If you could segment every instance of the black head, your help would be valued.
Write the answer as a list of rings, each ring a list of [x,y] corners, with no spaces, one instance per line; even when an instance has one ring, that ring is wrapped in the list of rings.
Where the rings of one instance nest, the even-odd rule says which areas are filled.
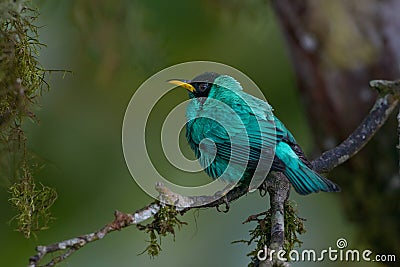
[[[220,74],[213,72],[206,72],[197,76],[191,80],[182,80],[174,79],[167,81],[169,82],[182,87],[186,88],[189,92],[190,97],[208,97],[209,94],[212,86],[213,85],[216,78],[220,76]]]
[[[199,75],[194,78],[190,81],[190,84],[196,89],[191,93],[196,97],[208,97],[211,88],[214,83],[215,79],[220,76],[220,74],[213,72],[206,72],[204,73]]]

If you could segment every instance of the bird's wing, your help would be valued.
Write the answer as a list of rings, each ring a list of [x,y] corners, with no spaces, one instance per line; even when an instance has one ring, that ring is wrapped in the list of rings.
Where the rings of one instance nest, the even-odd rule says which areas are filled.
[[[276,140],[274,122],[272,112],[270,106],[265,102],[245,93],[240,93],[240,95],[231,96],[229,104],[233,110],[226,111],[216,110],[212,111],[216,114],[220,113],[225,115],[218,118],[219,123],[214,120],[203,118],[198,118],[195,123],[194,128],[199,127],[195,132],[199,133],[199,139],[193,141],[198,144],[205,138],[210,139],[214,142],[217,150],[217,156],[222,159],[238,164],[243,164],[255,168],[259,162],[261,153],[266,160],[272,160]],[[232,120],[233,116],[238,116],[244,124],[238,123]],[[202,153],[207,153],[206,147],[204,147]],[[236,114],[227,114],[227,112],[231,112]],[[210,151],[211,155],[215,151]]]

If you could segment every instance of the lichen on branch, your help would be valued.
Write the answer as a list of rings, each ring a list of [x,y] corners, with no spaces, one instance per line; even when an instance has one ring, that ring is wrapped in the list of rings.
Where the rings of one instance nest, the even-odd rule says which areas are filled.
[[[138,229],[145,232],[149,234],[150,240],[148,240],[149,245],[146,248],[141,254],[146,252],[150,257],[154,257],[158,255],[161,250],[161,238],[167,236],[168,234],[172,234],[175,241],[175,228],[180,229],[183,225],[187,225],[187,223],[178,219],[177,216],[179,213],[174,206],[166,205],[162,205],[158,213],[154,215],[154,220],[150,223],[145,225],[141,224],[137,224]]]
[[[33,160],[26,148],[27,139],[22,128],[23,121],[27,118],[36,121],[34,108],[37,104],[37,100],[44,90],[50,88],[44,79],[45,71],[38,59],[38,50],[43,46],[38,39],[38,26],[34,23],[39,13],[29,0],[22,0],[8,1],[2,0],[0,4],[0,185],[7,186],[10,193],[9,201],[15,208],[17,213],[12,221],[16,222],[18,230],[28,237],[35,231],[46,228],[51,218],[49,208],[54,202],[57,196],[54,190],[50,188],[37,183],[32,172],[35,168]]]
[[[254,243],[256,244],[256,248],[246,255],[251,257],[251,261],[248,265],[248,267],[253,267],[257,266],[258,260],[257,256],[259,251],[264,251],[266,247],[269,247],[271,242],[271,232],[273,225],[273,216],[272,209],[270,209],[265,212],[249,216],[247,220],[242,223],[256,222],[257,224],[255,228],[249,231],[250,239],[248,240],[238,240],[231,243],[245,243],[250,246]],[[283,248],[288,254],[296,245],[299,246],[303,243],[299,240],[298,235],[305,233],[304,223],[305,219],[301,218],[297,215],[297,211],[295,207],[295,203],[291,201],[285,201],[284,206],[284,229],[285,237],[283,245]]]

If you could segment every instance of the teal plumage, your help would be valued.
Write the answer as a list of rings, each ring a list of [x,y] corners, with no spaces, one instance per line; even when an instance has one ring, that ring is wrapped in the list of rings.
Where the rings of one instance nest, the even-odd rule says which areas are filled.
[[[214,179],[220,177],[229,182],[235,182],[239,179],[246,183],[251,179],[258,165],[258,171],[272,162],[271,170],[284,173],[298,193],[303,195],[320,191],[331,192],[340,190],[337,185],[313,171],[311,165],[293,136],[279,119],[274,116],[271,106],[266,102],[244,92],[240,84],[232,77],[211,72],[202,74],[189,81],[178,80],[169,81],[188,89],[191,100],[187,108],[186,138],[188,142],[206,173]]]

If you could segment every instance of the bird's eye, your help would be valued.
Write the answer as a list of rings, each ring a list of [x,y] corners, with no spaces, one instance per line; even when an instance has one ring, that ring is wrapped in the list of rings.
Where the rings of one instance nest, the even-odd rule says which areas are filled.
[[[199,85],[199,91],[201,92],[205,92],[208,88],[209,84],[208,86],[208,83],[202,83],[200,84]]]

